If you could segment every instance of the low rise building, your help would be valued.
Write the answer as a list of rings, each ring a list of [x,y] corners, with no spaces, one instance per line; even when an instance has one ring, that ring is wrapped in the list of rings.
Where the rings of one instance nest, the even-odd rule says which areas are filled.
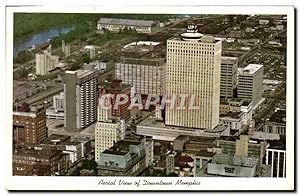
[[[154,140],[173,141],[179,136],[181,135],[192,136],[215,137],[228,136],[230,135],[230,127],[228,126],[217,126],[216,128],[212,129],[204,129],[190,128],[173,126],[169,126],[165,125],[163,121],[157,119],[151,116],[147,118],[140,123],[137,127],[137,134],[147,136],[153,137]]]
[[[68,160],[70,163],[71,164],[81,159],[85,156],[84,151],[84,144],[80,142],[76,141],[71,141],[71,137],[66,135],[52,134],[41,142],[40,147],[45,148],[50,148],[55,150],[59,150],[64,154],[68,154],[67,162]]]
[[[135,30],[140,33],[151,33],[154,26],[156,26],[157,22],[149,20],[137,20],[127,19],[109,18],[100,18],[97,23],[97,28],[98,30],[102,30],[105,29],[110,31],[117,32],[126,28],[126,29],[130,29]]]
[[[284,110],[276,110],[276,112],[275,112],[270,116],[269,120],[266,121],[264,125],[263,132],[268,133],[270,133],[282,135],[286,135],[286,111]]]
[[[146,155],[145,148],[143,142],[131,141],[122,140],[114,144],[114,146],[105,151],[101,153],[100,158],[100,162],[98,166],[98,175],[101,176],[136,176],[142,173],[146,168]]]
[[[38,166],[48,171],[44,172],[51,175],[55,175],[59,174],[65,170],[66,166],[66,156],[60,151],[49,149],[43,149],[39,147],[35,147],[35,148],[28,149],[24,148],[17,148],[13,153],[13,164],[16,164],[14,169],[17,173],[16,172],[16,176],[20,170],[26,169],[26,167],[31,167]]]
[[[231,30],[229,33],[229,37],[234,38],[243,38],[245,35],[245,31],[242,29],[238,29],[240,30]]]
[[[242,154],[244,156],[251,157],[255,157],[259,159],[260,163],[263,163],[263,159],[265,155],[267,143],[266,141],[249,140],[249,136],[245,135],[240,135],[240,137],[222,137],[216,140],[215,145],[216,148],[220,148],[223,154],[235,155],[237,152],[239,156],[240,155]]]
[[[225,117],[231,115],[227,115],[228,113],[233,115],[236,114],[237,116],[241,115],[241,125],[244,125],[249,124],[252,119],[253,109],[253,103],[251,100],[238,98],[234,98],[230,99],[221,99],[220,102],[220,116]]]
[[[222,124],[229,125],[230,127],[230,129],[235,130],[241,130],[242,126],[243,118],[242,119],[243,113],[241,112],[228,112],[230,113],[220,115],[220,123]]]
[[[208,163],[207,170],[207,174],[218,176],[237,177],[254,177],[256,176],[256,172],[259,162],[258,158],[250,157],[235,156],[219,153],[215,155],[214,156],[211,163]]]
[[[195,153],[194,160],[194,177],[198,177],[200,176],[199,173],[202,168],[210,162],[212,161],[212,159],[216,153],[214,152],[209,152],[204,150],[200,150],[196,155]]]

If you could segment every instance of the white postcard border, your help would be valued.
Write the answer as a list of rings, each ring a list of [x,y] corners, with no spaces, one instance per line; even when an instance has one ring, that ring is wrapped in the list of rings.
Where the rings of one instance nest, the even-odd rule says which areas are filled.
[[[295,93],[295,80],[294,76],[295,72],[294,39],[294,7],[290,6],[191,6],[118,6],[65,6],[67,5],[53,6],[47,6],[6,7],[6,79],[6,99],[5,110],[7,115],[5,117],[5,143],[4,145],[8,147],[5,152],[4,160],[5,164],[6,188],[9,190],[96,190],[100,191],[107,190],[168,190],[172,191],[179,190],[183,190],[187,191],[192,190],[294,190],[294,159],[294,143],[295,131],[294,127]],[[242,178],[208,177],[203,178],[197,177],[190,178],[170,177],[100,177],[74,177],[68,176],[46,177],[12,176],[12,130],[12,111],[12,79],[13,67],[12,63],[13,55],[13,12],[47,12],[56,13],[60,12],[67,13],[123,13],[184,14],[283,14],[287,15],[287,98],[287,137],[286,146],[287,150],[286,154],[287,158],[287,169],[286,178]],[[190,182],[196,180],[200,182],[200,185],[175,185],[170,186],[166,185],[142,185],[143,180],[159,181],[161,180],[167,182],[171,181],[175,184],[179,180]],[[108,180],[116,180],[117,185],[97,185],[101,179]],[[134,183],[131,185],[118,185],[120,179]],[[137,184],[140,179],[140,184],[138,188]]]

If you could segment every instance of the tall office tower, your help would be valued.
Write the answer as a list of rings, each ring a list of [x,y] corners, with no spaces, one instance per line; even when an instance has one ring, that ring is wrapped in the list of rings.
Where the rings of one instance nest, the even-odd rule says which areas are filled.
[[[220,92],[220,96],[223,98],[232,98],[233,96],[233,91],[237,86],[237,70],[238,58],[236,57],[228,57],[222,56],[221,59],[221,73]]]
[[[115,70],[116,79],[122,80],[122,83],[132,85],[135,89],[135,93],[145,95],[151,94],[160,95],[160,96],[164,95],[165,85],[165,59],[163,58],[146,59],[132,58],[122,58],[121,63],[116,63]]]
[[[42,106],[37,106],[29,107],[29,105],[23,104],[25,105],[15,107],[13,114],[13,137],[14,143],[19,144],[23,144],[21,143],[28,144],[37,144],[47,137],[46,116],[45,108]]]
[[[249,65],[244,68],[243,68],[241,72],[239,72],[238,81],[238,85],[237,90],[239,98],[243,98],[252,99],[254,108],[259,102],[262,98],[263,88],[263,77],[264,73],[263,69],[263,65],[253,64],[249,64]]]
[[[220,82],[221,50],[221,41],[216,40],[210,36],[205,36],[197,32],[197,26],[193,25],[189,25],[186,33],[181,34],[181,38],[172,38],[167,41],[167,62],[166,85],[166,93],[169,98],[176,95],[177,99],[181,94],[186,94],[190,97],[195,96],[195,101],[194,105],[200,107],[197,109],[187,109],[178,109],[167,106],[166,111],[166,125],[213,129],[218,125],[219,121]]]
[[[65,98],[64,103],[65,107],[65,121],[64,125],[66,131],[72,132],[79,131],[92,123],[96,121],[97,111],[96,109],[97,105],[97,84],[98,86],[97,78],[98,76],[97,71],[83,70],[78,70],[76,71],[66,71],[64,79],[64,94]]]
[[[111,147],[117,142],[124,139],[125,137],[125,131],[126,127],[125,122],[124,120],[119,120],[119,118],[112,118],[111,115],[111,111],[109,108],[105,107],[99,107],[101,106],[99,103],[98,112],[98,122],[96,123],[95,130],[95,162],[99,164],[100,158],[100,156],[102,152]]]
[[[130,97],[131,89],[130,85],[121,83],[121,80],[113,80],[110,82],[104,83],[100,86],[99,93],[99,97],[100,97],[106,94],[111,94],[112,96],[112,98],[110,100],[111,109],[111,113],[112,117],[120,117],[121,120],[125,120],[127,122],[130,118],[130,111],[129,107],[131,102],[130,101]],[[128,99],[128,101],[126,103],[120,104],[119,105],[115,107],[118,95],[127,95]],[[119,101],[124,99],[122,98]]]

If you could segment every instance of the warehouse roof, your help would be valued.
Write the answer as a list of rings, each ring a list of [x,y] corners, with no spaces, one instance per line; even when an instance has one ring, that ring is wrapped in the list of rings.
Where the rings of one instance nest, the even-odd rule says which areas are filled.
[[[147,26],[151,27],[156,22],[149,20],[139,20],[125,19],[109,18],[101,18],[98,20],[98,24],[111,24],[120,25],[137,26]]]

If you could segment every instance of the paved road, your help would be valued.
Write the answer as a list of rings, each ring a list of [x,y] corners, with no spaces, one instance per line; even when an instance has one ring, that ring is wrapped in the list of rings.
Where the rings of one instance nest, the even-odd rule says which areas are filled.
[[[262,48],[260,47],[267,43],[279,34],[283,32],[284,31],[279,31],[281,32],[277,32],[272,34],[264,41],[257,45],[252,48],[251,49],[250,51],[240,58],[239,63],[239,64],[243,64],[245,60],[246,60],[252,56]]]
[[[266,108],[262,111],[255,115],[254,115],[253,119],[254,118],[257,124],[256,125],[256,129],[258,130],[262,128],[264,123],[265,123],[265,119],[271,118],[270,117],[274,112],[274,111],[277,106],[277,104],[283,99],[279,99],[285,94],[285,89],[283,86],[277,94],[277,98],[266,98],[271,101],[270,102],[267,106],[265,106]]]

